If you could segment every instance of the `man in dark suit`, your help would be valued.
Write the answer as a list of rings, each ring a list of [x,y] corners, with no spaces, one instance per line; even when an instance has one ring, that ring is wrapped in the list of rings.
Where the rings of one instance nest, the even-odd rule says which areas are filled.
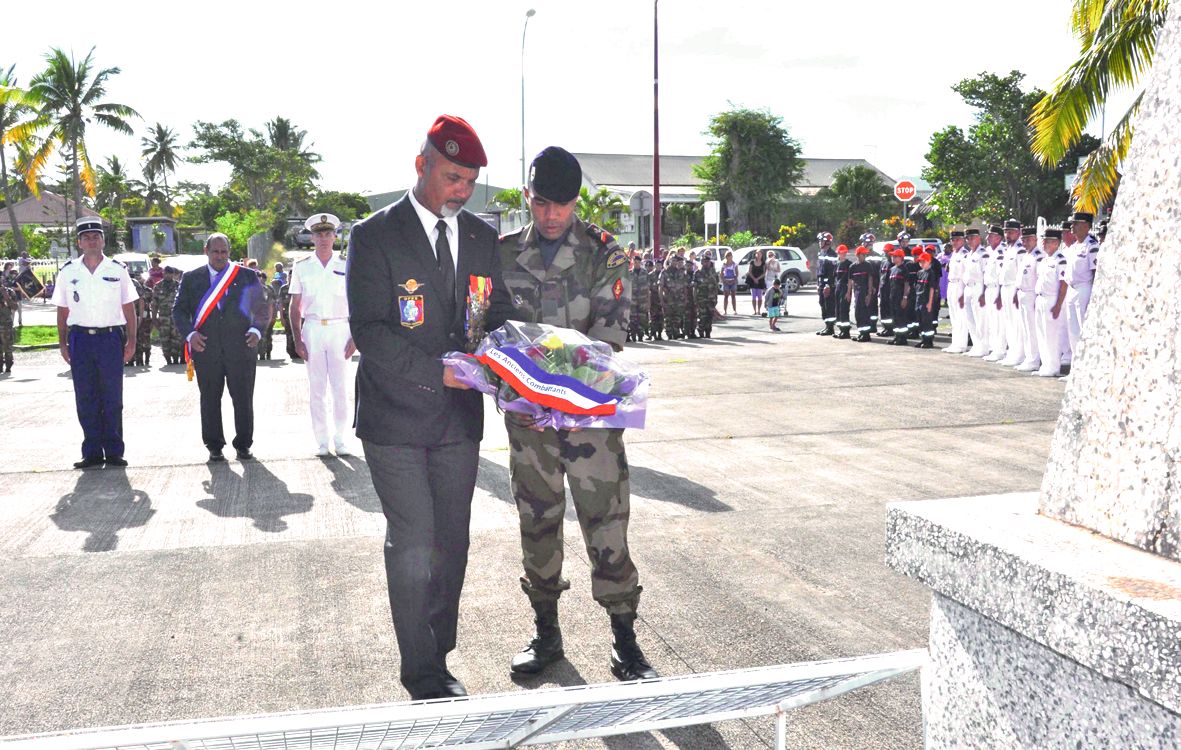
[[[228,387],[234,408],[235,436],[233,443],[239,460],[250,460],[254,457],[250,450],[253,440],[253,396],[257,359],[255,350],[268,319],[265,299],[258,275],[252,270],[229,261],[230,241],[226,234],[214,233],[206,240],[205,249],[208,265],[183,274],[172,312],[172,319],[180,335],[188,344],[200,392],[202,436],[211,461],[225,461],[222,449],[226,442],[222,426],[221,403],[223,390]]]
[[[486,331],[501,326],[513,308],[499,269],[496,231],[463,208],[487,159],[475,131],[461,118],[444,115],[436,120],[416,160],[417,184],[401,199],[357,224],[351,232],[347,263],[347,292],[352,338],[361,356],[357,374],[356,429],[388,524],[384,550],[391,613],[401,656],[401,681],[415,700],[467,695],[461,682],[448,671],[445,657],[455,648],[459,601],[467,560],[470,513],[477,472],[479,443],[483,433],[482,395],[459,384],[439,359],[445,352],[465,349],[465,310],[470,280],[481,276],[491,281],[492,291],[487,310]]]

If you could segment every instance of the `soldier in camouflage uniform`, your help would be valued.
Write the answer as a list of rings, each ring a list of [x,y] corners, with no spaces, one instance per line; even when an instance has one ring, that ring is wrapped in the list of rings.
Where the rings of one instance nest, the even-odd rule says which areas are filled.
[[[694,274],[693,285],[693,293],[696,303],[696,327],[698,335],[704,338],[711,338],[713,317],[719,292],[720,278],[714,267],[713,258],[708,254],[704,254],[700,260],[702,267]]]
[[[137,317],[135,354],[132,361],[137,366],[150,366],[152,315],[150,299],[150,289],[137,277],[132,277],[132,282],[138,296],[133,306]]]
[[[632,258],[629,276],[631,284],[631,296],[632,300],[627,342],[640,342],[646,337],[651,338],[650,333],[651,322],[650,317],[650,301],[649,278],[650,263],[646,267],[640,256],[636,255]]]
[[[290,303],[290,298],[289,283],[284,283],[279,290],[278,299],[279,315],[284,327],[286,342],[286,349],[289,360],[294,361],[300,361],[295,346],[295,340],[293,336],[293,331],[289,315]]]
[[[277,277],[272,279],[270,283],[263,286],[265,298],[270,311],[269,322],[259,345],[259,355],[261,360],[271,360],[273,351],[273,333],[278,316],[280,301],[281,280]]]
[[[664,325],[663,302],[660,291],[659,282],[661,267],[653,257],[650,263],[646,254],[645,267],[648,271],[649,291],[650,340],[662,340],[662,333]]]
[[[684,338],[689,321],[687,320],[690,289],[689,277],[685,269],[685,259],[683,255],[672,253],[665,268],[661,273],[659,282],[664,308],[665,326],[669,340]]]
[[[0,285],[0,372],[11,373],[13,361],[15,333],[14,326],[14,311],[19,310],[19,293],[16,288]]]
[[[171,312],[179,286],[180,271],[170,266],[165,268],[165,277],[151,289],[151,305],[157,328],[159,341],[166,364],[170,365],[183,363],[183,341],[171,318]]]
[[[611,671],[621,680],[645,679],[656,675],[636,643],[634,625],[641,588],[628,550],[627,531],[630,509],[629,476],[622,429],[540,430],[507,412],[506,423],[510,444],[510,473],[512,490],[519,512],[525,573],[520,582],[536,614],[534,639],[512,661],[512,672],[534,675],[564,655],[557,614],[557,599],[570,584],[562,575],[566,475],[591,562],[592,596],[609,613],[614,640],[611,657]],[[527,196],[534,222],[500,240],[500,259],[504,281],[515,306],[514,319],[572,328],[621,350],[627,337],[631,289],[626,255],[610,234],[577,218],[574,212],[583,173],[575,157],[563,149],[549,146],[532,161]]]

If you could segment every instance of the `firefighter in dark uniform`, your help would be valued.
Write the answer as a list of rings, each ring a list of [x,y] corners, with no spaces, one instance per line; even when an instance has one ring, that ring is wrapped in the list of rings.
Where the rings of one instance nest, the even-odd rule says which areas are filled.
[[[848,258],[848,247],[842,243],[837,249],[837,256],[838,260],[835,272],[835,306],[836,326],[837,330],[833,337],[839,339],[850,339],[850,323],[849,319],[850,307],[850,271],[852,264]]]
[[[876,310],[877,304],[876,296],[877,272],[866,260],[869,250],[864,244],[856,249],[856,262],[850,267],[850,290],[854,306],[855,321],[858,331],[857,342],[868,342],[873,329],[873,314]]]
[[[894,315],[891,305],[891,297],[890,280],[894,264],[893,259],[894,245],[888,242],[884,247],[885,256],[879,268],[879,282],[878,286],[879,300],[879,323],[881,327],[877,333],[878,337],[894,337]]]
[[[917,338],[919,326],[917,318],[916,289],[917,276],[920,269],[915,257],[917,251],[909,245],[910,237],[908,233],[899,233],[898,238],[899,246],[904,252],[903,268],[908,285],[909,295],[907,300],[904,329],[904,341],[910,338]],[[895,330],[897,331],[901,329],[896,319]]]
[[[916,315],[920,340],[914,347],[922,349],[932,349],[935,332],[935,326],[934,321],[938,313],[938,275],[934,270],[933,255],[924,251],[918,255],[917,261],[920,269],[916,277],[914,297],[917,303]]]
[[[910,300],[912,295],[906,269],[904,265],[906,256],[905,250],[895,248],[892,252],[892,264],[889,274],[889,288],[890,308],[897,324],[893,330],[893,338],[887,343],[893,345],[905,345],[907,340],[908,328],[904,322],[909,315]]]
[[[873,245],[876,241],[876,236],[870,232],[866,232],[861,235],[858,242],[858,246],[866,248],[867,254],[872,249]],[[870,333],[876,333],[878,322],[878,303],[875,296],[870,313]],[[876,281],[874,286],[876,290]]]
[[[837,259],[832,250],[833,235],[828,232],[822,232],[817,235],[820,248],[817,264],[817,276],[818,298],[824,327],[816,332],[817,335],[833,335],[836,321],[835,310],[836,303],[835,292],[835,278]]]

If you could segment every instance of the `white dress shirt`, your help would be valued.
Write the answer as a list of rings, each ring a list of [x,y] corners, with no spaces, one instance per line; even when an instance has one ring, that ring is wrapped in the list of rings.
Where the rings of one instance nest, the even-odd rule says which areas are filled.
[[[322,263],[315,254],[293,265],[289,291],[292,296],[299,295],[299,314],[301,318],[322,320],[347,319],[349,314],[346,292],[346,262],[334,251],[327,263]]]
[[[122,305],[136,301],[138,297],[125,266],[105,256],[91,273],[81,258],[68,262],[57,275],[52,301],[57,307],[69,308],[67,325],[100,328],[126,325],[126,321]]]
[[[448,238],[452,262],[455,267],[456,277],[458,277],[458,261],[459,245],[458,220],[457,216],[447,217],[440,217],[424,207],[418,202],[412,188],[407,194],[412,205],[422,225],[433,253],[437,256],[435,250],[438,237],[437,223],[441,219],[445,222],[448,230]]]

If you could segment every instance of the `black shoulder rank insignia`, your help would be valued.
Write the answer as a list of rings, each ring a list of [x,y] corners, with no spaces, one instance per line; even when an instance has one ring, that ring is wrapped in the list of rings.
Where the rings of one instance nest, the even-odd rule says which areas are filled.
[[[613,235],[594,224],[587,223],[586,234],[605,247],[612,245],[614,241]]]
[[[124,263],[120,261],[113,259],[111,259],[112,262],[121,267],[126,267]]]

